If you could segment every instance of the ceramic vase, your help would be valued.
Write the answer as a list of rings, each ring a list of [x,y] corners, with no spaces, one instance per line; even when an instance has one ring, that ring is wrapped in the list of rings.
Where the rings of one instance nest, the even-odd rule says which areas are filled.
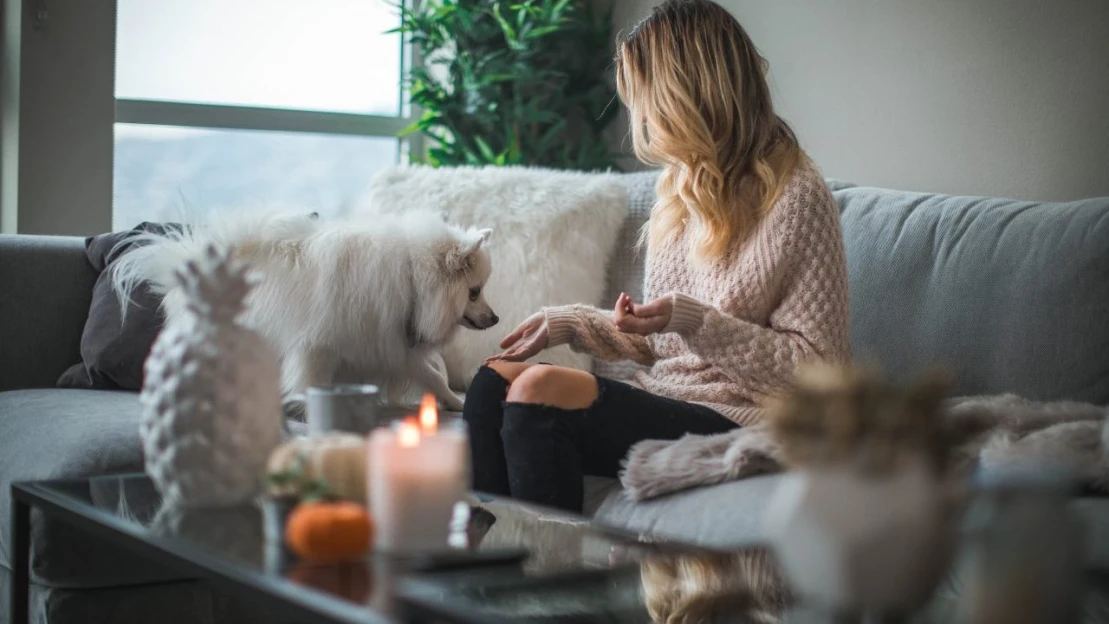
[[[805,599],[832,610],[885,613],[906,612],[927,598],[945,568],[951,546],[951,528],[941,482],[924,458],[906,460],[898,469],[886,473],[868,474],[849,465],[815,467],[786,474],[769,506],[766,521],[768,535],[792,588]]]
[[[146,470],[159,489],[167,505],[194,506],[234,505],[248,501],[261,492],[267,459],[280,440],[283,428],[278,357],[260,335],[236,322],[252,284],[247,267],[234,259],[229,252],[210,248],[202,259],[191,262],[176,274],[177,283],[186,297],[187,311],[165,327],[156,340],[145,363],[141,401],[143,410],[140,428]]]

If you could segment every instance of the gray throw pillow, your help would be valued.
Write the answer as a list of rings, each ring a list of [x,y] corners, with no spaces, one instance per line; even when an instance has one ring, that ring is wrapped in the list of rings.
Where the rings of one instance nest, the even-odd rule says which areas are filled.
[[[180,231],[181,225],[144,222],[131,230],[97,235],[86,240],[86,251],[89,262],[99,274],[94,287],[88,318],[82,334],[80,349],[82,360],[65,371],[58,380],[57,388],[70,388],[117,390],[140,390],[142,385],[144,361],[163,324],[159,297],[150,293],[146,285],[139,285],[127,306],[126,322],[122,322],[122,309],[111,282],[112,265],[117,259],[140,243],[137,238],[140,233],[164,234],[171,231]]]

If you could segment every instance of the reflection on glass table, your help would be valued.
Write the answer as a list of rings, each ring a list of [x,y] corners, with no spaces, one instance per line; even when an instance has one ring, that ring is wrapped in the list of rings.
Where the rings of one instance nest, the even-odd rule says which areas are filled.
[[[644,558],[652,553],[685,551],[680,545],[640,541],[642,536],[605,529],[577,516],[523,505],[513,501],[473,495],[466,529],[466,546],[454,552],[415,557],[371,556],[363,559],[327,564],[300,561],[281,544],[280,508],[271,502],[223,508],[183,509],[163,505],[160,495],[146,475],[125,475],[34,484],[61,498],[79,515],[107,528],[108,541],[125,545],[137,542],[154,546],[149,557],[165,564],[184,559],[222,578],[262,588],[278,604],[292,599],[331,605],[332,609],[368,608],[370,613],[397,616],[396,589],[401,579],[460,571],[467,575],[479,570],[503,570],[517,578],[553,578],[589,570],[606,570],[630,557]]]
[[[270,605],[297,605],[323,622],[424,621],[492,624],[498,622],[831,622],[891,621],[933,623],[956,621],[965,586],[957,565],[935,591],[932,600],[910,616],[889,620],[868,620],[824,611],[795,599],[771,552],[758,544],[726,551],[712,551],[598,526],[584,518],[493,497],[472,495],[462,548],[442,556],[397,558],[377,555],[329,565],[302,562],[285,550],[280,540],[279,511],[271,502],[220,509],[174,509],[163,506],[159,494],[144,474],[31,484],[41,499],[102,527],[100,538],[128,549],[141,544],[147,557],[159,563],[187,562],[205,572],[204,578],[231,580],[230,585]],[[1109,623],[1109,575],[1092,563],[1084,573],[1083,622]]]
[[[779,622],[785,615],[790,595],[769,551],[756,547],[724,553],[700,552],[676,553],[642,552],[637,555],[616,546],[610,565],[576,573],[552,576],[524,577],[506,570],[487,570],[472,574],[462,573],[407,579],[399,590],[406,605],[419,616],[444,617],[454,622],[595,622],[630,623],[653,622]]]

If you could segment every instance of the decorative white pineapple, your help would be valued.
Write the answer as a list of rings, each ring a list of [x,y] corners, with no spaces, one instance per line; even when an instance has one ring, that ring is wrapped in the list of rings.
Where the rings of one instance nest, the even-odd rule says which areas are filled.
[[[203,260],[191,261],[174,276],[187,301],[187,312],[173,320],[158,336],[146,361],[141,399],[143,412],[140,430],[147,471],[163,495],[166,504],[193,507],[231,505],[248,501],[261,491],[267,458],[279,442],[283,427],[280,397],[280,370],[277,356],[259,334],[235,322],[254,283],[246,265],[232,258],[229,251],[209,247]]]

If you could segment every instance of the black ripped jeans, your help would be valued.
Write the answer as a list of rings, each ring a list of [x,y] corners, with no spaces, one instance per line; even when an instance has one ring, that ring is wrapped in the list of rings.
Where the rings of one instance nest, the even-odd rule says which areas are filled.
[[[463,416],[468,425],[471,444],[473,489],[581,513],[583,502],[583,475],[616,477],[631,446],[644,439],[676,439],[687,433],[712,434],[728,431],[738,426],[710,408],[659,396],[614,380],[597,377],[599,396],[587,409],[569,410],[549,406],[505,402],[509,383],[492,369],[483,366],[475,376],[467,392]]]

